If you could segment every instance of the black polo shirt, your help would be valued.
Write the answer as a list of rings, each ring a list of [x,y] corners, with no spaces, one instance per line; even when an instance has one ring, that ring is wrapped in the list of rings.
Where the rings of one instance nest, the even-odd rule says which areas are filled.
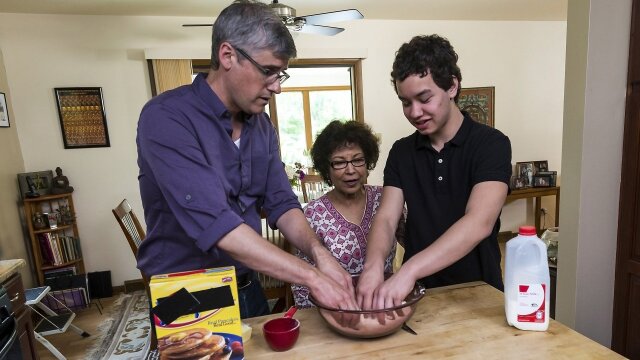
[[[388,157],[384,172],[384,186],[392,186],[402,189],[407,207],[407,216],[404,261],[428,247],[465,214],[465,209],[473,186],[484,181],[500,181],[509,184],[511,173],[511,147],[509,139],[498,130],[479,123],[464,113],[463,123],[453,139],[446,143],[440,152],[433,149],[428,138],[417,132],[394,143]],[[471,252],[452,265],[432,275],[422,279],[423,284],[428,288],[481,280],[501,290],[503,286],[500,263],[501,257],[497,237],[500,227],[499,217],[490,236],[481,241]]]

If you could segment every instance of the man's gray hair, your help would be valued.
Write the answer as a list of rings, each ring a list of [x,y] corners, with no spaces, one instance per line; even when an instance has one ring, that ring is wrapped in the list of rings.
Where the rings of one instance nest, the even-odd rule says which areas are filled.
[[[252,0],[236,0],[222,11],[213,24],[211,66],[215,70],[219,68],[218,52],[222,43],[227,42],[248,52],[259,50],[271,50],[276,57],[288,60],[295,57],[297,53],[294,41],[290,33],[279,17],[267,4]]]

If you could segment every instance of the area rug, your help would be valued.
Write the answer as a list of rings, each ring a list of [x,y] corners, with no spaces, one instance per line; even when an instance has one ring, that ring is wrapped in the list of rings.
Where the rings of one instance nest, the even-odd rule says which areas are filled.
[[[147,355],[149,348],[151,329],[149,317],[149,308],[148,297],[144,291],[137,291],[130,294],[123,294],[115,302],[113,308],[106,318],[98,327],[99,336],[101,339],[95,342],[96,345],[90,350],[87,359],[106,360],[135,360],[144,359]]]

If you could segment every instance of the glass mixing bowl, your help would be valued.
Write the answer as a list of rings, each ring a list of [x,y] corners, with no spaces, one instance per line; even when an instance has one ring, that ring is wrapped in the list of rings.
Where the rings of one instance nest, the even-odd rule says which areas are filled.
[[[401,328],[404,323],[411,318],[419,302],[425,294],[425,288],[417,282],[413,289],[405,299],[402,305],[390,308],[375,310],[345,310],[332,308],[322,305],[310,295],[310,300],[317,308],[319,313],[329,328],[338,333],[348,337],[359,338],[372,338],[384,336],[394,333]],[[352,281],[356,287],[360,275],[352,275]],[[345,319],[348,319],[349,324],[346,323]]]

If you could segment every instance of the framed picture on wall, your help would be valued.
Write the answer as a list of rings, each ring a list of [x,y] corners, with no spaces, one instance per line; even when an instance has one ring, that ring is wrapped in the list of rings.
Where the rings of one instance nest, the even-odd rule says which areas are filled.
[[[0,92],[0,127],[10,127],[9,114],[6,99],[5,93]]]
[[[495,87],[476,87],[474,88],[462,88],[459,95],[458,104],[460,110],[465,111],[475,120],[491,127],[494,127],[494,101]]]
[[[101,87],[80,87],[76,88],[54,88],[63,140],[65,149],[99,147],[109,147],[110,145]]]

